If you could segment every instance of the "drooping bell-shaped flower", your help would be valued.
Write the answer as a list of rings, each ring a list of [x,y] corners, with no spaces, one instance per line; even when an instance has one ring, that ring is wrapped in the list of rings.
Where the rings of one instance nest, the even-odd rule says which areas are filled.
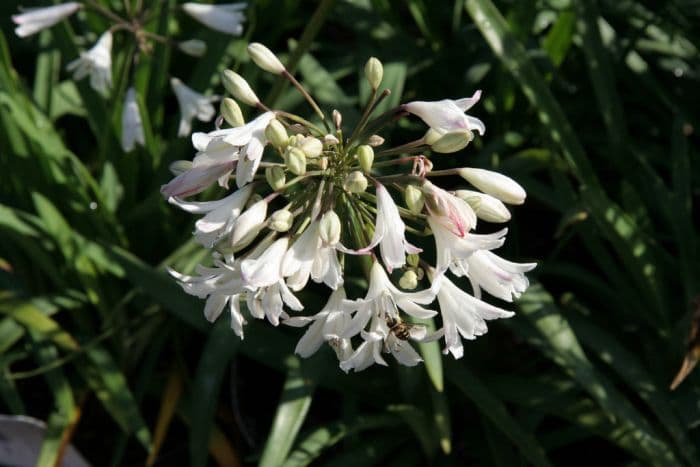
[[[446,346],[443,353],[452,353],[455,358],[461,358],[463,354],[463,346],[460,336],[465,339],[471,340],[487,332],[486,320],[491,320],[501,318],[507,318],[513,316],[513,312],[496,307],[474,297],[458,287],[446,277],[441,277],[440,289],[437,294],[437,298],[440,308]],[[434,275],[436,271],[432,270],[428,275]]]
[[[188,87],[177,78],[172,77],[170,81],[171,86],[176,96],[180,108],[181,116],[178,132],[178,136],[188,136],[191,132],[191,122],[194,117],[203,122],[210,121],[216,113],[216,111],[212,103],[219,98],[215,96],[206,96],[195,91]]]
[[[135,88],[131,87],[127,90],[122,112],[122,130],[121,141],[122,149],[126,152],[132,151],[137,143],[144,147],[145,139],[143,125],[136,97],[136,93]]]
[[[464,260],[453,265],[450,270],[458,276],[465,275],[471,281],[475,296],[481,299],[481,289],[486,290],[489,294],[508,302],[512,302],[514,298],[518,298],[530,285],[525,273],[536,267],[536,263],[516,263],[508,261],[487,250],[478,250]]]
[[[47,7],[33,8],[25,9],[23,13],[12,16],[12,21],[19,26],[15,30],[16,35],[23,38],[34,34],[57,23],[73,14],[83,6],[77,2],[68,2]]]
[[[111,66],[112,62],[111,56],[112,42],[112,31],[108,30],[102,34],[97,42],[92,48],[85,52],[81,52],[79,58],[69,63],[66,68],[68,72],[72,72],[74,80],[80,80],[89,75],[91,87],[96,91],[102,94],[106,94],[112,86]]]
[[[243,33],[243,28],[242,24],[246,19],[242,10],[246,9],[247,3],[241,3],[219,4],[214,5],[188,2],[182,5],[183,10],[193,18],[210,28],[224,33],[239,36]]]
[[[231,233],[241,213],[253,191],[252,185],[248,185],[219,200],[203,202],[187,202],[177,198],[171,197],[168,201],[186,211],[195,214],[204,214],[204,217],[196,221],[194,234],[197,241],[209,249],[223,237]]]
[[[481,90],[475,92],[472,97],[454,100],[448,99],[437,101],[415,101],[402,105],[405,110],[421,118],[429,127],[442,134],[463,130],[476,131],[482,136],[485,132],[485,126],[483,122],[477,118],[464,113],[477,103],[481,95]]]

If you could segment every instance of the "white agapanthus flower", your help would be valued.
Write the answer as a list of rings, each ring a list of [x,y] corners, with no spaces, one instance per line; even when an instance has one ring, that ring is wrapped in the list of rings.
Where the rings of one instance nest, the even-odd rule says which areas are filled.
[[[183,10],[193,18],[210,28],[224,33],[239,36],[243,33],[243,28],[242,23],[246,20],[243,10],[247,7],[247,3],[214,4],[216,5],[194,3],[189,2],[182,5]]]
[[[313,123],[303,117],[267,107],[243,77],[230,70],[223,71],[222,82],[230,95],[262,113],[246,125],[237,102],[226,96],[222,106],[223,120],[232,127],[191,136],[197,152],[192,162],[178,161],[171,167],[177,176],[160,190],[174,204],[189,212],[204,215],[195,225],[195,238],[209,249],[238,255],[222,262],[214,252],[214,268],[199,267],[197,277],[174,274],[186,292],[206,298],[205,316],[214,320],[229,303],[235,332],[242,336],[243,317],[240,305],[244,300],[251,317],[296,327],[308,326],[294,352],[308,358],[326,343],[333,349],[343,371],[361,371],[374,364],[387,365],[384,354],[391,354],[400,365],[413,366],[423,361],[413,344],[445,338],[445,353],[460,359],[464,355],[463,339],[471,340],[487,332],[486,320],[509,317],[513,313],[481,301],[481,291],[510,302],[528,288],[527,273],[535,263],[512,263],[491,252],[504,245],[507,229],[485,234],[477,231],[477,218],[502,224],[511,218],[504,203],[522,204],[526,193],[515,181],[496,172],[468,167],[433,171],[432,154],[455,153],[467,147],[475,131],[483,135],[485,127],[481,121],[464,113],[480,99],[480,91],[470,98],[432,102],[415,101],[397,107],[372,121],[372,102],[358,128],[345,131],[341,114],[335,110],[329,120],[310,94],[295,80],[275,54],[262,44],[250,44],[251,60],[265,71],[289,79],[315,111],[322,124]],[[386,141],[374,131],[408,112],[420,116],[431,129],[418,140],[373,152]],[[330,288],[330,298],[316,314],[304,314],[304,305],[294,294],[308,287],[310,280]],[[238,190],[217,201],[193,202],[181,200],[218,182],[225,190],[234,174]],[[431,181],[442,175],[460,175],[478,191],[448,192]],[[361,281],[347,281],[346,272],[365,270],[369,276],[364,297],[348,300],[344,285],[363,286]],[[382,87],[381,63],[374,57],[366,67],[366,77],[375,91]],[[435,253],[426,253],[409,243],[409,238],[434,236]],[[464,291],[444,276],[451,273],[471,282],[471,292]],[[186,7],[212,22],[216,7]],[[427,327],[411,323],[415,319],[434,319],[437,331],[428,336]],[[405,208],[398,206],[393,197],[402,193]],[[431,287],[420,286],[427,274]]]
[[[138,104],[136,98],[136,91],[132,86],[127,90],[122,112],[122,130],[121,141],[122,149],[126,152],[132,151],[137,143],[144,147],[145,143],[145,138],[143,126]]]
[[[238,163],[236,177],[238,186],[241,187],[252,180],[259,165],[262,154],[267,141],[264,132],[267,125],[274,117],[274,113],[266,112],[247,124],[239,127],[215,131],[208,133],[193,133],[192,138],[193,145],[198,151],[192,163],[192,167],[179,175],[161,188],[161,192],[166,198],[173,197],[186,197],[199,193],[218,181],[221,186],[227,188],[229,177]]]
[[[240,215],[253,192],[252,184],[235,191],[233,194],[219,200],[203,202],[188,202],[174,197],[168,198],[169,202],[192,214],[206,214],[200,219],[195,223],[195,230],[194,234],[197,241],[206,247],[211,248],[218,241],[231,233]]]
[[[377,184],[376,188],[377,202],[377,214],[374,235],[372,240],[369,246],[365,247],[362,251],[367,251],[373,249],[378,243],[382,260],[390,271],[394,268],[399,268],[405,265],[405,253],[413,254],[419,253],[423,250],[409,243],[405,237],[405,225],[402,220],[397,207],[387,189],[382,184]]]
[[[287,283],[292,290],[297,291],[304,288],[310,276],[315,282],[323,282],[331,288],[336,289],[343,283],[342,272],[337,256],[336,247],[338,245],[340,228],[335,229],[338,234],[328,234],[327,224],[339,225],[340,221],[334,211],[330,211],[321,219],[313,222],[293,244],[287,252],[283,261],[283,273],[287,278]]]
[[[208,122],[215,116],[216,111],[212,103],[219,99],[217,96],[206,96],[195,91],[188,87],[177,78],[172,77],[170,81],[171,86],[176,96],[180,108],[181,116],[178,132],[178,136],[188,136],[191,132],[191,125],[192,119],[196,117],[199,121]]]
[[[480,119],[471,116],[464,113],[479,101],[481,94],[481,90],[475,92],[473,97],[454,100],[448,99],[437,101],[415,101],[402,105],[405,110],[419,117],[431,128],[435,130],[439,133],[448,133],[463,130],[476,131],[481,135],[485,135],[485,125]]]
[[[47,7],[25,9],[23,13],[11,16],[13,21],[18,26],[15,30],[16,35],[20,37],[27,37],[53,25],[70,16],[80,9],[82,5],[77,2],[69,2]]]
[[[351,314],[363,305],[361,301],[353,300],[348,300],[344,289],[340,287],[331,294],[327,303],[320,312],[312,316],[297,316],[286,319],[283,323],[290,326],[299,327],[310,325],[296,346],[295,353],[305,358],[314,354],[325,341],[334,349],[339,360],[347,360],[352,353],[350,338],[344,337],[351,320]]]
[[[496,307],[474,297],[458,287],[446,277],[442,277],[439,291],[437,295],[443,326],[446,347],[443,353],[451,353],[456,358],[462,358],[464,350],[461,338],[471,340],[486,333],[487,329],[486,321],[501,318],[507,318],[513,316],[513,312]],[[428,274],[436,274],[433,270]]]
[[[81,52],[79,58],[69,63],[66,68],[68,72],[72,72],[74,80],[80,80],[89,75],[91,88],[104,95],[108,92],[112,85],[112,79],[111,68],[112,62],[111,53],[113,38],[111,30],[107,30],[102,34],[97,42],[92,48],[85,52]]]

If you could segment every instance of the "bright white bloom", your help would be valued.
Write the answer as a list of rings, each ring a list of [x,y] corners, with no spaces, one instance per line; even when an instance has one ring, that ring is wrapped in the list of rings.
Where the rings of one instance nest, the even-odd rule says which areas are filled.
[[[526,193],[522,186],[509,177],[497,172],[475,168],[461,168],[457,172],[466,180],[480,190],[508,204],[523,204],[526,197]]]
[[[231,233],[245,205],[253,192],[252,185],[249,185],[220,200],[203,202],[187,202],[178,198],[170,197],[168,201],[186,211],[195,214],[206,214],[196,222],[194,235],[197,241],[209,249],[223,237]]]
[[[247,246],[263,228],[265,219],[267,214],[268,203],[263,199],[255,203],[238,218],[232,228],[231,235],[231,246],[237,249]]]
[[[129,152],[134,149],[135,143],[139,143],[141,146],[145,146],[145,139],[143,125],[138,105],[136,99],[136,90],[131,86],[127,91],[122,113],[122,131],[121,144],[124,151]]]
[[[344,289],[340,287],[332,293],[328,301],[322,310],[314,316],[304,316],[292,317],[284,321],[284,324],[296,327],[301,327],[311,323],[311,325],[299,341],[294,352],[302,357],[307,358],[316,352],[325,341],[334,349],[339,360],[346,360],[352,352],[350,339],[344,337],[345,332],[351,321],[351,313],[361,305],[361,301],[347,300]]]
[[[81,8],[81,4],[77,2],[68,2],[48,7],[34,8],[26,9],[23,13],[11,16],[13,21],[18,26],[15,30],[16,35],[20,37],[26,37],[34,34],[57,23],[71,15]]]
[[[366,251],[370,250],[379,244],[381,256],[384,263],[390,272],[393,268],[402,267],[405,263],[405,253],[413,254],[423,252],[420,248],[416,247],[408,242],[405,237],[405,225],[401,219],[398,209],[391,196],[384,186],[378,183],[376,186],[377,206],[377,215],[374,235],[370,245],[360,251]]]
[[[185,12],[193,18],[212,29],[225,33],[237,36],[241,35],[243,31],[242,23],[247,19],[242,11],[248,5],[245,3],[220,4],[213,5],[194,3],[186,3],[181,6]]]
[[[375,363],[386,366],[386,362],[381,355],[382,351],[392,354],[401,365],[408,366],[414,366],[423,361],[417,351],[409,344],[408,340],[423,342],[434,338],[426,338],[426,328],[422,326],[403,323],[397,325],[398,322],[388,316],[382,317],[378,315],[374,315],[368,331],[361,331],[363,342],[348,358],[340,361],[340,368],[346,372],[352,369],[356,372],[361,371]],[[402,326],[402,331],[397,331],[397,326]]]
[[[248,293],[246,298],[248,307],[252,315],[257,318],[266,317],[273,325],[278,326],[280,318],[287,318],[287,314],[283,310],[284,304],[297,311],[302,310],[303,306],[288,288],[283,279],[281,270],[282,260],[287,250],[289,238],[283,237],[272,244],[257,258],[243,260],[241,264],[241,273]]]
[[[191,168],[161,187],[161,192],[166,198],[173,197],[186,197],[201,192],[218,180],[220,185],[227,188],[229,177],[234,168],[238,165],[236,174],[237,184],[240,188],[253,179],[259,165],[265,145],[267,141],[264,131],[268,123],[275,115],[271,112],[266,112],[247,124],[239,127],[215,131],[208,133],[193,133],[192,138],[193,145],[198,151]]]
[[[423,308],[419,304],[428,304],[434,301],[440,282],[436,281],[430,289],[416,292],[402,292],[394,286],[381,265],[375,261],[371,269],[368,292],[364,300],[366,304],[355,315],[345,337],[352,337],[362,331],[373,316],[383,319],[400,320],[399,309],[413,317],[426,319],[437,315],[435,311]]]
[[[198,265],[196,271],[199,276],[192,276],[181,274],[171,269],[167,271],[178,281],[185,292],[203,298],[207,298],[204,311],[205,318],[213,323],[221,314],[224,308],[228,303],[231,320],[231,327],[237,336],[244,338],[243,326],[246,322],[240,310],[240,301],[243,290],[243,283],[240,272],[240,261],[234,261],[233,255],[226,255],[223,260],[215,259],[215,266],[210,268]]]
[[[199,120],[205,122],[210,121],[217,112],[211,102],[218,100],[218,96],[206,96],[195,91],[188,87],[177,78],[171,78],[170,82],[179,104],[181,116],[178,133],[178,136],[188,136],[191,132],[191,120],[196,117]]]
[[[446,346],[444,353],[452,353],[455,358],[463,358],[463,347],[460,335],[465,339],[471,340],[487,332],[486,320],[512,317],[514,313],[491,305],[472,296],[461,289],[445,277],[442,277],[439,291],[437,295],[443,326]],[[428,274],[434,274],[433,270]]]
[[[483,122],[477,118],[465,114],[464,112],[468,110],[479,101],[481,94],[481,90],[475,92],[472,97],[455,100],[447,99],[429,102],[423,101],[415,101],[402,105],[405,110],[419,117],[431,128],[441,134],[463,130],[476,131],[482,136],[485,132],[485,126]]]
[[[473,209],[463,200],[434,185],[434,184],[426,180],[421,188],[424,196],[425,205],[430,218],[457,236],[462,237],[476,226],[477,219]]]
[[[66,68],[69,72],[73,72],[73,79],[80,80],[89,74],[90,76],[90,84],[93,89],[102,94],[106,94],[112,85],[111,68],[112,61],[111,56],[111,51],[113,38],[110,30],[106,30],[102,35],[94,46],[89,50],[85,52],[81,52],[79,58],[69,63]]]
[[[282,267],[283,275],[288,278],[287,283],[292,290],[297,291],[304,288],[310,276],[315,282],[323,282],[334,290],[343,284],[342,271],[337,256],[336,247],[339,241],[339,233],[331,238],[322,234],[321,226],[324,220],[316,220],[310,224],[304,232],[294,243],[285,256]],[[338,217],[333,211],[329,211],[324,217]]]
[[[489,251],[479,250],[464,260],[455,263],[451,269],[453,273],[459,276],[466,275],[470,280],[476,297],[481,299],[481,292],[482,288],[492,295],[510,303],[514,298],[518,298],[529,287],[529,282],[524,273],[536,268],[536,263],[516,263],[505,260]]]

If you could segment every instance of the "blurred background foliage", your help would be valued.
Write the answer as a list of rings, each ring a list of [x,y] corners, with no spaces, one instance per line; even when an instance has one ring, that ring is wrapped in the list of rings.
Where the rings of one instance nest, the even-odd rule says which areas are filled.
[[[9,18],[20,2],[1,3],[0,75],[0,412],[33,415],[49,425],[39,463],[52,466],[70,441],[95,465],[320,465],[341,466],[372,465],[700,465],[700,375],[693,374],[673,393],[668,388],[686,353],[693,298],[700,293],[697,218],[700,97],[700,3],[695,0],[520,0],[516,1],[264,0],[251,2],[244,37],[231,39],[175,13],[176,0],[165,0],[151,29],[206,40],[209,49],[202,59],[183,58],[160,45],[127,73],[124,62],[131,45],[115,37],[114,90],[104,101],[83,81],[75,83],[63,69],[77,54],[77,21],[64,22],[26,41],[14,36]],[[168,163],[193,157],[189,140],[177,137],[178,108],[166,80],[175,75],[197,90],[222,94],[218,73],[226,67],[242,73],[269,105],[310,114],[296,92],[255,68],[244,51],[248,41],[262,42],[281,55],[327,110],[338,108],[349,123],[368,94],[360,72],[368,56],[384,61],[386,86],[393,90],[389,103],[464,97],[481,88],[485,96],[473,113],[487,124],[488,133],[460,154],[437,158],[436,167],[465,166],[496,168],[520,181],[530,194],[527,203],[515,210],[505,256],[513,260],[538,260],[530,290],[518,301],[516,318],[492,323],[488,334],[468,344],[462,361],[439,356],[436,346],[422,348],[427,364],[410,369],[393,366],[345,376],[327,349],[304,362],[291,355],[301,331],[252,322],[240,343],[223,318],[212,327],[202,317],[203,302],[184,294],[164,272],[164,264],[188,272],[204,255],[189,239],[193,219],[163,202],[158,187],[169,179]],[[146,125],[147,146],[125,155],[119,145],[121,108],[129,72],[133,73]],[[409,120],[394,129],[395,135],[419,136],[422,126]],[[323,297],[304,296],[309,311],[321,309]],[[122,1],[99,0],[119,12]],[[197,123],[196,130],[208,131],[212,125]],[[102,19],[87,17],[95,29]]]

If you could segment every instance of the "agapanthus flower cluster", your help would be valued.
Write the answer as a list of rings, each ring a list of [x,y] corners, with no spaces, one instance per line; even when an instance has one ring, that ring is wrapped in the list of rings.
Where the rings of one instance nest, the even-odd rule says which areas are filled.
[[[112,25],[101,33],[96,43],[88,50],[80,53],[79,57],[67,64],[66,71],[73,73],[73,79],[77,81],[89,76],[90,86],[101,95],[108,96],[112,87],[112,55],[113,37],[117,32],[131,35],[128,42],[138,45],[132,51],[126,66],[138,61],[139,54],[148,55],[152,53],[154,44],[176,47],[179,51],[190,56],[199,57],[206,53],[206,43],[197,39],[178,41],[149,31],[145,28],[151,23],[158,20],[157,10],[163,6],[160,2],[139,2],[134,6],[129,2],[123,2],[124,11],[114,11],[94,0],[86,0],[79,2],[69,2],[46,7],[28,9],[11,17],[16,26],[15,32],[20,38],[35,34],[72,16],[82,9],[102,17]],[[194,19],[210,28],[223,33],[238,36],[242,34],[246,3],[216,4],[183,3],[181,10]],[[207,96],[193,90],[173,76],[169,82],[179,104],[181,113],[178,136],[188,136],[191,132],[191,125],[194,118],[204,122],[210,121],[216,113],[213,103],[218,100],[218,96]],[[122,126],[121,145],[124,152],[131,152],[138,145],[144,146],[146,142],[139,103],[141,99],[132,84],[127,90],[122,110]]]
[[[474,233],[479,219],[492,223],[506,223],[511,217],[505,204],[523,204],[526,193],[515,181],[499,173],[470,167],[436,171],[429,158],[465,149],[477,133],[485,134],[484,122],[464,113],[479,101],[480,91],[465,99],[407,103],[374,117],[375,108],[391,91],[382,88],[382,62],[371,57],[364,70],[373,91],[361,118],[352,131],[344,130],[342,115],[334,110],[330,119],[275,55],[262,44],[253,43],[248,49],[253,61],[264,70],[285,77],[299,90],[316,114],[313,122],[288,112],[268,108],[239,74],[226,70],[221,80],[233,98],[226,97],[221,105],[222,118],[230,127],[191,135],[196,152],[193,160],[173,163],[174,178],[160,190],[171,204],[201,217],[195,222],[194,239],[212,251],[211,266],[198,265],[193,276],[170,271],[186,292],[206,300],[204,315],[213,322],[227,309],[233,331],[243,339],[245,324],[251,319],[265,319],[273,325],[309,326],[296,346],[296,353],[307,358],[326,343],[334,350],[343,371],[360,371],[375,363],[386,365],[384,354],[391,353],[400,364],[412,366],[423,360],[413,344],[444,339],[444,352],[463,357],[463,339],[471,340],[487,332],[487,320],[513,316],[512,312],[485,302],[482,291],[509,303],[529,287],[525,273],[536,265],[512,263],[494,253],[505,241],[507,228],[491,233]],[[419,140],[387,148],[379,130],[402,118],[420,118],[429,128]],[[296,295],[312,282],[325,285],[331,294],[325,306],[303,303]],[[367,291],[350,300],[344,287],[346,274],[364,270],[368,281]],[[459,175],[472,186],[469,190],[446,191],[435,183],[444,175]],[[186,199],[217,185],[231,193],[212,201],[192,201]],[[424,254],[413,238],[434,236],[436,256]],[[245,123],[237,100],[253,107],[259,114]],[[415,322],[439,316],[436,333]],[[308,308],[321,310],[309,315]]]

